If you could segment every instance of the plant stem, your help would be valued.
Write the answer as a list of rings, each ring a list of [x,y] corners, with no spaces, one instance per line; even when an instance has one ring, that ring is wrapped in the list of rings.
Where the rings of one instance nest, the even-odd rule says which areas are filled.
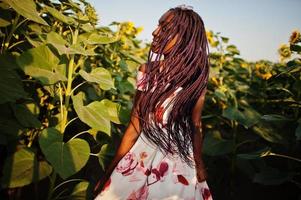
[[[56,173],[54,170],[52,174],[50,177],[50,183],[48,195],[47,200],[50,200],[52,196],[54,190],[53,190],[56,178]]]
[[[70,141],[75,138],[82,134],[86,133],[90,133],[87,131],[83,131],[79,133],[74,136],[70,139]]]
[[[59,91],[60,105],[60,109],[61,113],[60,111],[61,119],[60,118],[61,125],[61,133],[63,133],[65,127],[63,123],[64,115],[63,99],[62,93],[62,89],[60,83],[58,83],[59,87]]]
[[[62,133],[64,132],[64,128],[66,127],[68,116],[68,110],[70,99],[72,92],[72,84],[74,68],[74,60],[75,56],[74,54],[70,56],[70,60],[68,66],[68,75],[67,86],[65,96],[66,94],[65,104],[63,112],[63,120],[61,126],[63,130],[62,129]],[[78,29],[76,29],[72,35],[73,36],[72,40],[72,44],[76,44],[78,35]]]
[[[76,117],[71,120],[69,121],[68,122],[65,126],[64,129],[70,124],[74,121],[80,117]]]
[[[53,190],[54,192],[56,190],[63,185],[70,182],[78,181],[82,181],[85,179],[71,179],[66,181],[65,181],[56,186]]]
[[[4,43],[4,45],[2,51],[3,53],[9,46],[9,44],[14,32],[15,32],[16,28],[18,27],[17,24],[19,20],[20,15],[21,14],[17,13],[16,17],[13,22],[12,27],[12,28]]]
[[[232,121],[233,125],[233,139],[234,143],[233,146],[234,146],[232,151],[231,168],[231,175],[230,186],[230,190],[231,196],[234,195],[234,186],[235,188],[234,181],[235,168],[236,160],[236,154],[237,150],[236,146],[237,142],[237,130],[238,122],[234,120]]]
[[[296,158],[289,156],[280,154],[272,153],[272,152],[266,155],[267,156],[275,156],[279,157],[286,158],[294,160],[298,162],[301,162],[301,159]]]

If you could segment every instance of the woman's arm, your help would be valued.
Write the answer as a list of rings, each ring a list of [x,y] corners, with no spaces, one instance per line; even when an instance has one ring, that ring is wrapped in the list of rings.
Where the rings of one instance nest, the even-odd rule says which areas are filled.
[[[135,143],[140,133],[139,123],[139,119],[136,117],[134,113],[136,113],[135,109],[133,108],[131,116],[130,122],[123,136],[119,146],[115,155],[111,162],[105,170],[105,173],[103,177],[99,180],[94,188],[94,195],[96,196],[102,189],[104,185],[109,178],[114,169],[117,165],[120,160],[125,156],[125,154],[129,152],[129,151]],[[141,93],[139,92],[137,91],[137,93]]]
[[[131,112],[131,116],[129,124],[125,131],[119,146],[115,155],[111,162],[106,169],[103,177],[96,185],[94,189],[94,193],[98,194],[100,190],[108,179],[120,160],[125,156],[125,154],[129,152],[129,151],[135,143],[138,138],[140,134],[139,118],[137,116],[137,108],[133,107]],[[139,101],[140,98],[139,98],[142,93],[141,91],[137,90],[134,98],[134,102]],[[139,68],[139,70],[144,72],[145,69],[143,64]]]
[[[205,99],[206,89],[205,90],[199,98],[193,110],[192,115],[195,133],[194,134],[193,147],[193,151],[196,167],[197,176],[198,182],[201,182],[207,179],[207,172],[206,172],[202,157],[202,148],[203,140],[202,123],[200,118],[203,108]]]
[[[109,177],[116,166],[121,159],[121,158],[125,156],[126,152],[127,154],[133,145],[134,145],[140,134],[139,121],[139,120],[135,115],[137,114],[135,109],[134,107],[131,114],[131,118],[128,126],[123,136],[119,146],[115,155],[109,166],[107,167],[106,172],[106,177]],[[136,97],[139,97],[137,96],[139,92],[139,96],[140,94],[140,92],[137,91]]]

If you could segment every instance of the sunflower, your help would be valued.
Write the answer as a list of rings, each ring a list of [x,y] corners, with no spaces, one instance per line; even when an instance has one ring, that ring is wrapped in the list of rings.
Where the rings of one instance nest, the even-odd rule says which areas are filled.
[[[291,52],[290,47],[286,44],[282,44],[278,50],[278,54],[279,53],[282,60],[290,57],[291,56]]]
[[[295,44],[301,41],[300,32],[298,30],[294,30],[296,31],[293,31],[290,37],[289,41],[291,44]]]

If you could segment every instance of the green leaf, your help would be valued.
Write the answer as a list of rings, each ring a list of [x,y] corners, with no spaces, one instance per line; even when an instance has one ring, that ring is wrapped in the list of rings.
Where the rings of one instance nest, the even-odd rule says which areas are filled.
[[[233,107],[228,107],[224,110],[223,111],[222,116],[228,119],[238,121],[242,121],[244,118],[243,113],[238,110],[237,108]]]
[[[94,29],[94,28],[90,23],[86,23],[84,24],[80,24],[80,26],[84,31],[89,32],[93,31]]]
[[[270,142],[275,143],[283,144],[286,143],[283,137],[277,133],[275,129],[270,126],[269,124],[265,123],[259,123],[252,127],[252,129],[253,131],[264,139]]]
[[[36,3],[32,0],[4,0],[4,2],[8,4],[18,13],[28,19],[38,23],[41,24],[46,25],[48,26],[47,22],[42,18],[39,15],[37,10],[36,9]]]
[[[226,50],[234,55],[236,54],[239,55],[240,53],[240,52],[237,48],[236,46],[232,45],[228,45],[226,48]]]
[[[266,121],[273,121],[277,122],[288,121],[292,121],[292,119],[289,119],[284,116],[275,114],[268,114],[270,115],[265,115],[261,116],[261,120],[262,119]]]
[[[231,120],[234,120],[241,124],[246,128],[248,128],[252,126],[257,123],[260,119],[261,116],[257,111],[250,107],[244,107],[242,106],[243,111],[241,111],[234,107],[228,107],[224,110],[223,111],[222,116],[227,118]]]
[[[104,99],[99,103],[104,105],[103,106],[107,108],[109,116],[110,116],[110,120],[115,123],[117,124],[121,124],[120,120],[119,119],[119,114],[121,106],[117,103],[115,103],[107,99]]]
[[[123,80],[119,82],[118,88],[120,92],[120,93],[124,93],[133,91],[134,89],[134,87],[132,83],[131,83],[127,80]]]
[[[37,47],[43,45],[43,43],[38,39],[31,39],[28,35],[24,35],[25,37],[28,41],[33,47]]]
[[[78,44],[72,45],[68,47],[64,45],[60,44],[54,44],[56,43],[52,44],[50,45],[52,45],[57,49],[60,55],[65,54],[70,55],[74,54],[78,54],[86,56],[92,56],[99,55],[93,51],[95,50],[93,49],[87,49],[87,50],[80,46],[80,44]],[[94,48],[96,48],[95,46]]]
[[[81,183],[76,184],[76,186],[74,187],[72,192],[68,198],[74,200],[85,200],[89,198],[87,198],[89,182],[85,181],[83,182],[79,182]]]
[[[37,182],[45,178],[51,174],[52,168],[47,162],[43,161],[38,162],[34,152],[28,148],[23,148],[7,158],[4,165],[3,170],[3,176],[1,180],[2,187],[6,188],[10,188],[21,187],[29,184],[33,182]]]
[[[89,82],[93,82],[99,84],[100,88],[104,90],[110,90],[111,88],[115,88],[114,86],[114,82],[111,76],[111,74],[107,69],[100,67],[99,67],[92,70],[91,73],[88,73],[83,70],[80,70],[79,73],[85,80]]]
[[[115,152],[112,146],[108,144],[103,144],[105,145],[102,145],[100,152],[98,154],[99,163],[103,170],[105,170],[105,167],[107,163],[109,163],[110,160],[114,157],[115,153]]]
[[[10,22],[2,18],[0,18],[0,27],[5,27],[11,24]],[[2,17],[2,16],[1,15],[1,17]]]
[[[54,46],[58,44],[59,45],[65,45],[69,43],[65,40],[64,39],[62,36],[55,32],[52,31],[48,33],[46,38],[47,42],[48,43],[52,44]]]
[[[41,45],[41,46],[34,48],[28,50],[21,54],[21,56],[17,58],[17,62],[21,68],[22,69],[23,69],[25,73],[41,81],[44,85],[54,84],[59,81],[67,81],[66,77],[58,72],[60,71],[58,70],[57,69],[59,61],[59,60],[46,45]]]
[[[26,97],[27,95],[24,90],[22,82],[15,70],[18,67],[13,58],[7,55],[0,55],[0,104],[2,104],[8,102],[14,102],[18,99]]]
[[[214,95],[220,99],[224,101],[227,101],[227,96],[224,91],[220,88],[218,88],[214,91]]]
[[[267,155],[271,152],[271,148],[270,147],[266,147],[257,151],[245,154],[237,154],[237,157],[243,159],[248,159],[252,160],[253,159],[257,159]]]
[[[229,39],[230,38],[225,37],[221,37],[221,38],[224,43],[228,43]]]
[[[90,37],[89,35],[88,40],[82,42],[85,42],[87,44],[108,44],[113,43],[119,40],[120,39],[116,36],[111,36],[111,37],[107,35],[102,35],[99,33],[93,32],[95,33],[90,34]]]
[[[0,116],[0,134],[5,136],[6,140],[10,143],[11,142],[19,141],[19,135],[20,135],[25,131],[21,129],[24,129],[16,119],[12,110],[8,104],[0,104],[0,111],[1,109]]]
[[[134,56],[126,52],[127,51],[120,50],[119,53],[120,53],[128,58],[129,58],[138,63],[141,64],[145,63],[145,60],[139,57]]]
[[[291,44],[290,46],[290,50],[293,51],[300,53],[301,51],[301,46],[299,45]]]
[[[233,149],[235,144],[233,140],[229,140],[223,139],[218,131],[215,131],[215,132],[208,134],[205,135],[205,137],[203,145],[203,153],[210,156],[214,156],[227,154],[231,152],[232,152]]]
[[[76,138],[68,141],[67,143],[63,142],[63,135],[57,130],[53,128],[44,129],[39,139],[39,143],[44,154],[46,158],[52,165],[57,173],[64,179],[69,177],[77,172],[84,167],[89,158],[90,152],[90,148],[88,143],[84,140]]]
[[[87,106],[84,106],[83,103],[84,94],[81,92],[76,95],[77,96],[72,96],[73,104],[74,108],[80,119],[80,120],[88,125],[92,128],[96,130],[102,131],[110,135],[111,133],[110,115],[109,114],[106,107],[105,108],[104,104],[96,101],[91,103]]]
[[[12,108],[14,112],[14,114],[16,118],[20,123],[22,126],[30,128],[35,127],[33,128],[38,128],[42,126],[41,122],[29,111],[25,105],[18,104],[14,104],[13,106],[12,104]]]
[[[54,8],[50,7],[45,5],[44,8],[47,12],[48,12],[54,17],[60,21],[61,21],[67,24],[72,25],[70,24],[74,24],[77,22],[71,17],[69,17],[65,15],[59,11]]]

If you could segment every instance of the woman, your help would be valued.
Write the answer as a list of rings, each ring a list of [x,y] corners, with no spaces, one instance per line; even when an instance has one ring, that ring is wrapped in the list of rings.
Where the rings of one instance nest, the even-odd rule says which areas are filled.
[[[211,200],[212,196],[206,181],[207,175],[204,164],[201,158],[203,137],[200,117],[204,102],[209,71],[209,50],[203,21],[200,16],[189,7],[183,5],[170,9],[160,18],[158,27],[153,33],[153,40],[147,63],[140,66],[137,76],[135,100],[131,116],[131,122],[127,128],[114,158],[106,171],[105,177],[99,181],[95,189],[96,199],[143,199],[186,199]],[[153,61],[153,53],[157,54]]]

